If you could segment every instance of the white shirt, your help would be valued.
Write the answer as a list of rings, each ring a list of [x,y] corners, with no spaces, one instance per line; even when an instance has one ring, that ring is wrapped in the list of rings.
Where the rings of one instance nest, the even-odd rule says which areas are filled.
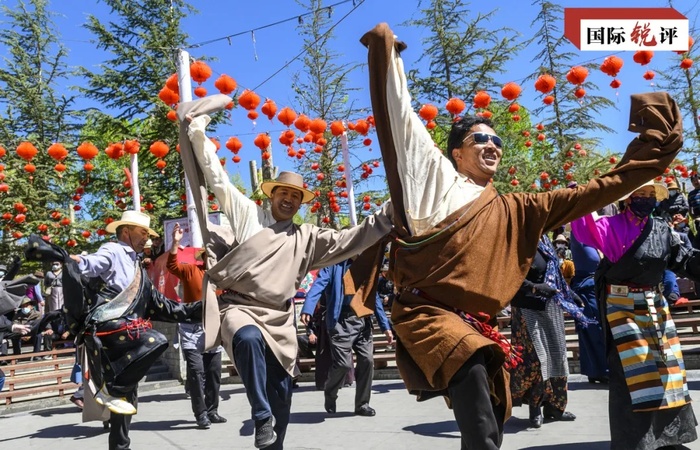
[[[410,232],[414,235],[419,235],[431,228],[465,205],[477,199],[485,188],[474,184],[464,175],[460,174],[436,146],[425,126],[412,107],[402,60],[394,48],[387,75],[387,102],[392,134],[397,152],[397,167],[403,190],[403,200]]]
[[[88,277],[94,277],[98,276],[102,278],[108,286],[118,288],[120,292],[130,285],[134,278],[137,258],[136,252],[128,245],[122,242],[109,242],[101,246],[95,253],[84,256],[80,256],[81,260],[78,264],[78,268]]]

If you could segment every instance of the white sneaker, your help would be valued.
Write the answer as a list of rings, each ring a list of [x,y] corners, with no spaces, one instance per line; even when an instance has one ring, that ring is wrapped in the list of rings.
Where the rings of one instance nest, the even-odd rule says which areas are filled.
[[[102,388],[97,394],[95,398],[96,402],[101,406],[105,406],[113,413],[123,415],[131,415],[136,414],[137,411],[135,407],[124,398],[118,398],[110,395]]]

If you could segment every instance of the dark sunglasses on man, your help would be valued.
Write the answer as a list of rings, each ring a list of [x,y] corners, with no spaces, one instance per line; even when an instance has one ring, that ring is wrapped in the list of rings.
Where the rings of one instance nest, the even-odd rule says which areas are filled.
[[[469,137],[473,137],[474,142],[477,144],[486,144],[490,139],[496,147],[500,149],[502,148],[502,142],[501,138],[496,135],[482,132],[476,132],[471,134],[470,134],[465,137],[462,142],[465,142]]]

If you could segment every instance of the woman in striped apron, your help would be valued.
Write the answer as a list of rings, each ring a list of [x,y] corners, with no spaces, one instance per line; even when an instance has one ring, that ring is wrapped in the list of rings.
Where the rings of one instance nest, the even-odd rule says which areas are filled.
[[[604,256],[596,273],[596,289],[606,342],[609,371],[609,417],[611,433],[611,449],[649,450],[674,447],[697,439],[696,427],[697,423],[690,402],[685,369],[678,335],[660,286],[666,268],[700,281],[700,252],[684,249],[678,238],[664,221],[651,215],[658,203],[669,196],[665,186],[650,181],[624,199],[626,209],[617,215],[596,220],[592,214],[572,222],[572,232],[579,241],[600,250]]]

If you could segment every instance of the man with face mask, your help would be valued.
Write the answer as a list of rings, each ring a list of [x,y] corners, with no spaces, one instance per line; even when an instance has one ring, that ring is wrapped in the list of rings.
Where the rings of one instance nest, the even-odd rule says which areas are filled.
[[[668,191],[664,185],[650,181],[624,198],[625,210],[614,216],[596,219],[589,215],[571,222],[572,232],[577,240],[602,252],[603,257],[595,276],[596,290],[606,342],[610,384],[609,413],[611,436],[611,448],[634,448],[640,450],[676,447],[697,439],[696,421],[690,400],[679,338],[669,310],[669,304],[663,293],[662,282],[665,270],[669,269],[696,281],[700,281],[700,253],[684,246],[665,220],[654,215],[659,200],[667,199]]]

